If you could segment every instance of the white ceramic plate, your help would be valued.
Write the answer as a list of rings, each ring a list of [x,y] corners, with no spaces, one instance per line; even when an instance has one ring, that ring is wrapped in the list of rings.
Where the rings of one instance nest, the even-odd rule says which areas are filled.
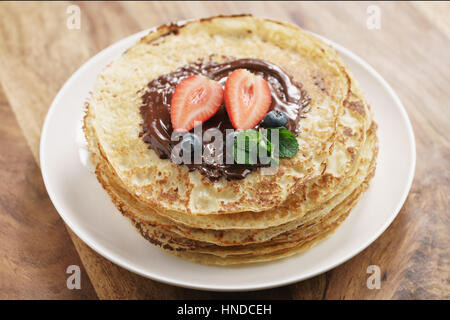
[[[52,202],[65,222],[86,244],[109,260],[137,274],[166,283],[191,288],[222,291],[239,291],[261,289],[284,285],[309,278],[331,269],[353,257],[372,243],[390,225],[405,201],[413,179],[416,153],[413,132],[409,119],[398,97],[382,77],[364,61],[346,49],[325,39],[329,43],[335,47],[354,74],[373,109],[375,120],[379,126],[380,147],[376,172],[369,188],[349,216],[333,235],[308,251],[290,258],[270,263],[237,267],[214,267],[191,263],[163,252],[140,236],[126,218],[121,215],[100,185],[88,164],[84,137],[81,129],[84,105],[97,76],[104,66],[119,56],[150,30],[146,30],[121,40],[97,54],[72,75],[59,92],[51,105],[42,130],[40,156],[43,179]]]

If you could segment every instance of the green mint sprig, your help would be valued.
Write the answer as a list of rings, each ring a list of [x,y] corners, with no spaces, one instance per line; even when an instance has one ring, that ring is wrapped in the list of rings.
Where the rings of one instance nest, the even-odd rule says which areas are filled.
[[[270,128],[261,132],[251,129],[240,131],[235,138],[234,143],[234,158],[237,164],[248,164],[253,165],[257,164],[257,157],[262,158],[261,152],[264,152],[267,159],[279,164],[278,158],[291,158],[297,154],[299,146],[295,135],[284,127],[279,127],[275,128]],[[272,141],[272,130],[278,130],[278,141]],[[277,142],[278,144],[278,156],[275,154]]]

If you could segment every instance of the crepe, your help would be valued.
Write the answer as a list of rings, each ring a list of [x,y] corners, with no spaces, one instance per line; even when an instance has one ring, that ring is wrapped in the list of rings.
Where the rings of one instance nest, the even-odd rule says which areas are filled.
[[[127,188],[133,195],[149,205],[160,209],[192,214],[218,214],[248,211],[259,212],[278,206],[306,180],[320,175],[327,166],[330,150],[336,138],[336,124],[339,108],[347,97],[350,83],[335,51],[316,38],[296,27],[290,25],[244,16],[245,17],[219,18],[190,22],[182,26],[164,26],[146,36],[118,59],[105,68],[98,78],[89,101],[95,131],[107,158]],[[209,57],[218,62],[222,56],[237,58],[251,57],[268,61],[290,71],[290,75],[301,84],[311,97],[308,116],[301,120],[301,128],[298,138],[301,150],[294,159],[281,159],[281,165],[276,175],[263,175],[260,170],[253,172],[243,180],[211,182],[196,171],[189,172],[187,168],[159,158],[143,141],[138,135],[142,120],[139,110],[141,101],[139,93],[149,81],[189,63]],[[317,78],[322,78],[326,90],[322,90],[314,83]]]
[[[84,129],[97,178],[121,213],[127,216],[140,233],[152,243],[183,258],[202,263],[224,265],[270,261],[289,256],[307,249],[333,232],[344,220],[368,186],[375,171],[378,142],[370,108],[351,73],[333,49],[315,37],[295,26],[279,22],[246,16],[204,18],[181,25],[172,24],[160,27],[142,39],[101,72],[87,104]],[[289,71],[289,75],[305,89],[311,99],[304,117],[299,118],[297,139],[300,150],[294,158],[281,159],[277,175],[264,175],[257,169],[243,179],[231,181],[223,178],[213,182],[196,171],[189,171],[185,165],[177,165],[167,159],[160,159],[141,138],[142,118],[139,112],[143,90],[150,81],[181,66],[207,59],[218,63],[231,58],[262,59]]]
[[[123,214],[137,222],[166,229],[186,238],[213,243],[224,246],[228,245],[245,244],[264,241],[284,232],[297,227],[301,224],[328,213],[332,208],[344,200],[371,175],[367,174],[372,171],[375,166],[377,150],[376,146],[375,123],[369,131],[369,138],[364,146],[353,175],[347,177],[339,186],[334,197],[316,206],[311,206],[311,210],[305,210],[301,202],[297,201],[299,195],[294,195],[290,215],[295,215],[299,218],[287,223],[261,229],[226,229],[218,230],[193,227],[168,219],[152,208],[148,207],[128,193],[118,177],[104,158],[102,159],[100,150],[91,150],[96,168],[96,172],[103,186],[109,193],[113,201]],[[267,219],[279,213],[275,209],[264,212]],[[312,180],[305,184],[306,189],[315,187],[319,182]],[[230,215],[216,215],[215,219],[228,218]],[[292,207],[297,204],[296,212]],[[95,142],[95,136],[89,140]],[[99,146],[93,142],[92,146]]]

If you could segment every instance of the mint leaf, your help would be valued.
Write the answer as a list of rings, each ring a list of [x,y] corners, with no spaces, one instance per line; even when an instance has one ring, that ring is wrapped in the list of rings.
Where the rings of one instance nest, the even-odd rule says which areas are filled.
[[[272,161],[279,165],[278,158],[289,158],[294,156],[297,154],[299,146],[295,135],[284,127],[283,127],[265,129],[262,134],[260,132],[251,129],[240,131],[237,135],[234,141],[234,158],[237,164],[247,164],[254,165],[258,163],[258,156],[262,162],[262,158],[259,152],[265,152],[266,160]],[[271,141],[272,135],[272,130],[278,130],[278,141]],[[276,144],[278,144],[278,157],[274,154]]]
[[[254,130],[244,130],[239,132],[235,139],[234,144],[234,156],[236,163],[241,164],[250,164],[252,165],[257,164],[257,159],[260,136],[259,132]]]
[[[299,147],[298,142],[296,136],[285,128],[284,127],[280,129],[280,142],[279,153],[280,157],[285,158],[289,158],[293,157],[297,154]]]
[[[299,147],[298,142],[295,135],[284,127],[280,127],[274,128],[267,129],[267,136],[269,140],[272,145],[278,143],[275,141],[271,141],[271,130],[278,130],[279,135],[278,139],[279,153],[279,158],[290,158],[296,155]]]

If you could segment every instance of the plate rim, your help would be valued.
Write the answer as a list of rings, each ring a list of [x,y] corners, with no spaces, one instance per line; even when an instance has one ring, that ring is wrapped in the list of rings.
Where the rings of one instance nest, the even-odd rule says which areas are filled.
[[[415,174],[416,164],[416,146],[414,133],[410,119],[399,97],[388,83],[370,64],[348,49],[341,45],[320,35],[307,31],[333,47],[340,55],[344,55],[359,64],[365,69],[381,84],[383,88],[395,102],[406,125],[411,151],[408,158],[411,162],[411,168],[408,174],[408,180],[401,196],[398,201],[393,213],[378,230],[371,239],[365,242],[356,249],[334,263],[327,265],[312,272],[300,276],[294,275],[287,279],[269,282],[263,282],[254,285],[236,286],[217,285],[213,286],[198,284],[187,281],[174,280],[151,272],[145,272],[128,263],[95,241],[90,240],[90,236],[85,233],[82,228],[77,227],[62,213],[63,209],[50,185],[49,179],[45,170],[45,145],[49,124],[61,97],[70,89],[70,85],[75,78],[86,69],[95,64],[111,51],[121,47],[125,43],[133,39],[137,40],[148,33],[158,28],[154,27],[127,36],[105,48],[90,58],[68,78],[53,100],[48,110],[42,127],[40,140],[39,157],[41,172],[46,190],[56,210],[67,226],[87,245],[94,251],[115,264],[127,270],[147,278],[167,284],[186,288],[209,291],[232,292],[250,291],[268,289],[287,285],[297,282],[303,281],[331,270],[349,260],[364,250],[383,234],[397,216],[405,202],[410,191]],[[182,23],[190,20],[184,20],[177,23]]]

